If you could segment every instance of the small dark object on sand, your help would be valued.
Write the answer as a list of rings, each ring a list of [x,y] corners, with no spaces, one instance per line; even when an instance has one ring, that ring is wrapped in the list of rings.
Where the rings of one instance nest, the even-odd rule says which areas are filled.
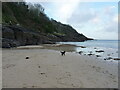
[[[120,58],[114,58],[114,60],[120,60]]]
[[[98,50],[100,51],[95,51],[99,53],[101,52],[105,52],[102,50]]]
[[[64,55],[65,57],[65,51],[61,51],[61,55],[63,56]]]
[[[40,68],[40,66],[37,67]]]
[[[100,55],[96,55],[96,57],[102,57]]]
[[[108,57],[108,59],[114,59],[112,57]]]
[[[29,59],[29,57],[27,55],[25,59]]]
[[[107,60],[105,57],[104,60]]]
[[[89,55],[88,53],[89,56],[94,55],[90,53]]]
[[[81,51],[77,52],[81,55],[83,52],[84,51]]]
[[[84,46],[79,46],[82,48],[87,48]]]
[[[46,73],[41,72],[41,76],[42,75]]]
[[[111,57],[107,57],[109,58],[104,58],[104,60],[109,60],[114,58]]]
[[[92,51],[90,51],[90,54],[92,54]]]

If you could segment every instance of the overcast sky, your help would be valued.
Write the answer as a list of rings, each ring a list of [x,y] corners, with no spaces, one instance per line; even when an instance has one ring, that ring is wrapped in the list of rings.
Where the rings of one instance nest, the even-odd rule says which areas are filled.
[[[46,13],[48,17],[52,18],[65,24],[68,24],[72,26],[80,33],[83,33],[85,36],[96,39],[117,39],[118,37],[118,2],[80,2],[80,0],[76,0],[73,2],[74,1],[70,2],[66,1],[62,2],[39,2],[45,9],[45,13]]]

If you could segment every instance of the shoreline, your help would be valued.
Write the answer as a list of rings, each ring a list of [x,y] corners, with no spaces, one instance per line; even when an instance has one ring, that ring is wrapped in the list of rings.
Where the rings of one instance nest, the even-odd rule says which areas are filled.
[[[120,59],[119,57],[118,59],[118,50],[117,49],[109,48],[96,47],[92,47],[82,46],[83,45],[79,46],[78,46],[74,44],[63,44],[57,43],[59,44],[48,44],[34,45],[21,46],[14,48],[10,48],[13,49],[47,49],[59,51],[73,52],[78,53],[81,55],[84,55],[95,56],[104,60],[109,61],[119,61]]]
[[[103,60],[100,60],[100,59],[93,56],[83,55],[81,55],[77,53],[70,52],[66,52],[66,54],[65,56],[61,56],[59,51],[52,50],[48,49],[16,49],[12,50],[5,49],[7,50],[3,50],[3,88],[118,88],[118,65],[117,63],[107,62]],[[25,59],[26,56],[30,57],[28,58],[30,59]]]

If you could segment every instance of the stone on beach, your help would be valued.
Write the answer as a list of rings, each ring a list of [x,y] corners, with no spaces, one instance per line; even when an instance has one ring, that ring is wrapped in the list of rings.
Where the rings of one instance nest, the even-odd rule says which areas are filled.
[[[96,55],[96,57],[102,57],[100,55]]]
[[[82,48],[87,48],[84,46],[79,46]]]
[[[90,56],[95,54],[90,54],[92,53],[88,54]]]
[[[111,57],[107,57],[109,58],[104,58],[104,60],[110,60],[114,58]]]
[[[84,51],[81,51],[77,52],[81,55],[83,52]]]
[[[27,55],[25,59],[29,59],[29,55],[28,57]]]
[[[120,58],[115,58],[112,60],[120,60]]]
[[[95,51],[99,53],[101,52],[105,52],[102,50],[98,50],[100,51]]]

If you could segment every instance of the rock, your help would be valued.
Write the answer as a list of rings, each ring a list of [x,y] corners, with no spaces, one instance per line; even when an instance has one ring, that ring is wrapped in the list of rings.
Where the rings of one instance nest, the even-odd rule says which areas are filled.
[[[102,50],[98,50],[100,51],[95,51],[99,53],[101,52],[105,52]]]
[[[10,44],[7,42],[3,41],[2,44],[2,48],[10,48]]]
[[[104,60],[107,60],[105,57]]]
[[[84,46],[79,46],[82,48],[87,48]]]
[[[40,68],[40,66],[37,67]]]
[[[96,55],[96,57],[102,57],[100,55]]]
[[[94,52],[90,51],[90,55],[91,54]]]
[[[19,46],[20,44],[18,41],[10,39],[7,39],[3,38],[2,41],[2,48],[10,48]]]
[[[114,58],[111,57],[107,57],[109,58],[104,58],[104,60],[109,60]]]
[[[14,31],[8,27],[4,27],[3,25],[2,30],[2,38],[10,39],[14,39]]]
[[[115,58],[112,60],[120,60],[120,58]]]
[[[2,31],[3,36],[1,37],[5,40],[1,41],[3,42],[2,47],[4,48],[8,48],[20,46],[32,45],[47,44],[55,44],[55,42],[66,41],[83,41],[88,40],[86,39],[88,38],[83,35],[78,33],[70,27],[67,29],[70,29],[69,34],[67,32],[66,35],[55,35],[44,33],[42,33],[28,29],[25,28],[21,26],[17,25],[3,25],[2,27],[3,33]],[[86,48],[85,46],[81,46],[81,48]]]
[[[29,59],[29,55],[28,57],[27,55],[25,59]]]
[[[50,41],[49,37],[47,37],[41,34],[39,34],[35,32],[33,32],[29,30],[19,26],[7,26],[3,25],[2,30],[3,28],[2,46],[4,48],[9,48],[24,45],[24,46],[27,45],[36,45],[44,43],[46,44],[50,43],[48,44],[52,44],[55,42]]]
[[[88,54],[90,56],[94,54]]]
[[[42,75],[46,73],[41,72],[40,74]]]
[[[83,52],[84,51],[81,51],[77,52],[81,55]]]
[[[45,44],[55,44],[55,42],[49,41],[45,41],[41,43]]]
[[[108,59],[114,59],[112,57],[108,57]]]

